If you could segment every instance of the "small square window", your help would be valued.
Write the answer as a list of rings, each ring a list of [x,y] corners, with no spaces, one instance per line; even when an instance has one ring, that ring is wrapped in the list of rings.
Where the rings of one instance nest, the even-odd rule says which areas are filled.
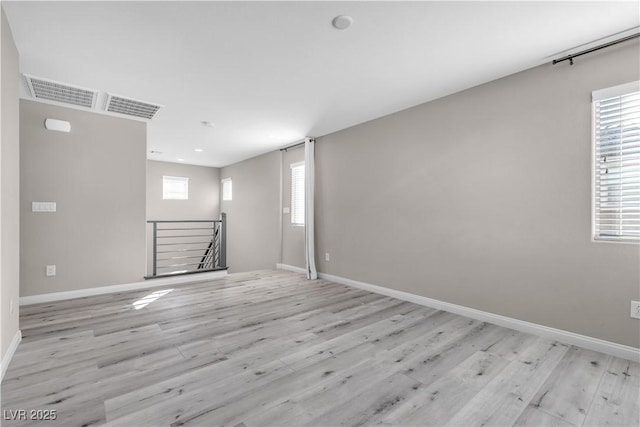
[[[189,177],[183,177],[163,176],[163,199],[166,200],[174,199],[175,200],[188,200],[188,189]]]
[[[222,184],[222,198],[224,201],[228,201],[232,200],[232,182],[231,178],[226,178],[221,180]]]

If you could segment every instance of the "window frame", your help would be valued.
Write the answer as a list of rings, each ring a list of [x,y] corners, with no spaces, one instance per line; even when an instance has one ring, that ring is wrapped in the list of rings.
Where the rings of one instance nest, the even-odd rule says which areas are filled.
[[[163,200],[189,200],[189,177],[162,175],[162,196]],[[168,193],[165,188],[166,184],[166,180],[173,180],[175,184],[175,182],[183,181],[182,182],[184,185],[185,189],[184,193],[185,197],[171,197],[172,193]]]
[[[221,195],[222,201],[232,201],[233,199],[233,193],[232,178],[228,177],[228,178],[221,179]],[[226,198],[225,187],[228,183],[229,192],[229,196],[230,197]]]
[[[596,104],[600,101],[619,96],[640,92],[640,81],[633,81],[628,83],[592,91],[591,114],[591,211],[591,231],[590,240],[594,243],[625,244],[636,245],[640,244],[640,238],[626,238],[618,236],[599,236],[597,233],[596,219],[597,215],[596,200],[596,184],[598,179],[597,156],[596,152],[598,140],[597,133],[597,127]]]
[[[304,213],[305,205],[306,182],[305,171],[305,161],[298,161],[300,162],[290,163],[291,179],[291,184],[290,188],[291,192],[290,224],[296,227],[305,227],[305,217]],[[296,210],[295,208],[294,197],[295,190],[294,187],[294,169],[302,167],[302,222],[294,222],[294,220],[297,215],[294,214]]]

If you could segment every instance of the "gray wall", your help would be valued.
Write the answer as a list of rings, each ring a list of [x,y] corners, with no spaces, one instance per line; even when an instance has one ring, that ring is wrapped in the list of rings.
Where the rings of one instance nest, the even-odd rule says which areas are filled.
[[[595,243],[591,241],[591,91],[639,79],[639,43],[630,42],[576,59],[575,64],[545,65],[317,139],[317,173],[316,228],[318,267],[320,271],[636,347],[640,346],[640,322],[629,317],[629,303],[640,298],[640,245],[634,244]],[[331,262],[324,262],[324,252],[331,252]]]
[[[221,168],[220,179],[232,178],[233,201],[221,201],[221,211],[227,213],[227,262],[230,272],[237,272],[264,269],[273,269],[280,259],[280,234],[278,226],[281,213],[279,200],[280,186],[280,152],[276,151]]]
[[[304,244],[305,242],[305,226],[295,226],[291,224],[291,218],[290,214],[282,214],[282,264],[303,268],[305,268],[306,264]],[[281,153],[283,157],[282,168],[282,181],[283,207],[291,208],[291,170],[290,165],[304,160],[304,145]]]
[[[0,355],[4,359],[7,350],[14,336],[18,330],[19,294],[19,189],[19,105],[18,101],[19,67],[19,58],[8,22],[2,8],[1,17],[1,95],[0,118],[1,123],[0,176],[1,195],[0,200],[0,317],[1,321],[0,334]]]
[[[145,273],[146,138],[146,123],[34,102],[20,100],[21,180],[21,296],[33,295],[142,281]],[[71,133],[48,131],[43,126],[46,117],[70,121]],[[33,201],[57,201],[57,213],[33,213],[30,206]],[[57,264],[57,277],[45,277],[46,264]]]
[[[148,220],[218,219],[220,211],[219,207],[220,199],[220,169],[217,168],[155,161],[147,160],[147,216]],[[163,175],[189,177],[189,200],[162,200],[162,179]]]

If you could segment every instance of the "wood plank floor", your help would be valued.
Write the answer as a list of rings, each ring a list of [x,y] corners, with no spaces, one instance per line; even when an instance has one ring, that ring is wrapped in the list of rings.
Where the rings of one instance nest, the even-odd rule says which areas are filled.
[[[339,425],[508,426],[638,426],[640,422],[640,364],[455,315],[325,281],[308,281],[298,274],[279,270],[233,274],[217,281],[106,295],[21,307],[21,329],[24,336],[2,383],[3,425],[126,426],[228,425],[232,426]],[[52,421],[6,420],[18,410],[56,410],[57,419]]]

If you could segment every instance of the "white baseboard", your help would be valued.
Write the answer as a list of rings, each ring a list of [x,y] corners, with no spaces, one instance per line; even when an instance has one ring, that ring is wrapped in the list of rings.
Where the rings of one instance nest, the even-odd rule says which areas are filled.
[[[285,264],[276,264],[276,268],[278,269],[282,269],[298,273],[306,274],[308,272],[303,268],[297,267]]]
[[[508,317],[479,310],[397,290],[391,289],[325,273],[319,273],[319,278],[341,284],[403,300],[429,307],[457,314],[485,322],[559,341],[633,361],[640,362],[640,349],[579,334]]]
[[[218,279],[227,275],[227,270],[220,270],[211,272],[194,274],[163,278],[152,279],[139,282],[76,290],[35,295],[20,297],[20,305],[30,305],[90,296],[150,288],[164,286],[168,286],[185,283],[193,283]]]
[[[20,342],[22,338],[21,332],[19,329],[15,334],[6,353],[2,358],[0,362],[1,367],[0,382],[1,383],[12,359],[14,354],[17,349]]]

